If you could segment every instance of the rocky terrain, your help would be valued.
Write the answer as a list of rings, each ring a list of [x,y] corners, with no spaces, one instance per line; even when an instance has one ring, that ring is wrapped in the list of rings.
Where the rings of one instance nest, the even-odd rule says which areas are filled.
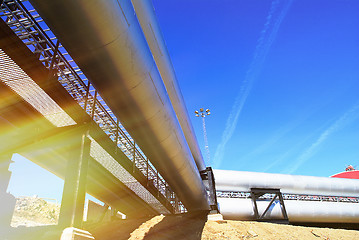
[[[36,226],[53,225],[57,224],[60,208],[60,204],[50,202],[36,196],[30,197],[20,197],[16,198],[16,202],[14,214],[12,220],[11,227],[25,226],[27,227]]]

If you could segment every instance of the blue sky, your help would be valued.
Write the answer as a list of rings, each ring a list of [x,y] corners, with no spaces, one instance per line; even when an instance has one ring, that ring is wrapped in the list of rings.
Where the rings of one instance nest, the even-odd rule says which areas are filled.
[[[195,118],[192,112],[200,107],[211,109],[212,115],[206,119],[207,131],[212,164],[215,168],[322,176],[329,176],[344,169],[347,164],[359,165],[359,43],[359,2],[354,0],[341,1],[329,0],[324,1],[294,0],[262,1],[236,0],[211,1],[205,0],[174,0],[170,1],[154,0],[155,9],[167,44],[188,109],[191,114],[197,137],[203,152],[204,146],[200,119]]]
[[[328,176],[344,170],[347,164],[359,165],[359,1],[355,0],[173,0],[153,0],[162,31],[187,105],[200,147],[205,157],[201,120],[195,117],[193,112],[201,107],[211,109],[212,115],[206,118],[207,131],[212,167],[222,169],[295,174],[319,176]],[[27,160],[19,160],[20,168],[13,164],[14,176],[9,189],[16,195],[31,195],[35,192],[44,197],[58,197],[62,187],[61,181],[44,173],[40,169],[25,165]],[[25,182],[18,179],[25,178],[29,168],[34,169],[35,175],[45,177],[30,179]],[[42,189],[31,189],[34,184],[38,185]]]

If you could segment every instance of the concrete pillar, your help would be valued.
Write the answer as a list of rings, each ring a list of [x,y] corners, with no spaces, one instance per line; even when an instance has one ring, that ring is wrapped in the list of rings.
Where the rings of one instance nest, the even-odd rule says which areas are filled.
[[[8,187],[9,182],[11,177],[11,173],[8,169],[11,162],[11,158],[12,154],[5,154],[0,156],[0,210],[0,232],[5,232],[7,228],[9,230],[16,202],[16,200],[14,196],[6,192]]]
[[[8,169],[11,162],[11,159],[12,155],[10,154],[6,154],[4,155],[0,155],[0,192],[6,192],[11,177],[11,173]]]
[[[68,150],[69,155],[66,173],[65,178],[64,187],[61,206],[59,220],[59,225],[66,228],[68,227],[81,228],[82,224],[86,191],[86,185],[88,165],[90,145],[90,141],[87,137],[87,133],[85,131],[83,134],[77,135],[74,138],[71,145]]]

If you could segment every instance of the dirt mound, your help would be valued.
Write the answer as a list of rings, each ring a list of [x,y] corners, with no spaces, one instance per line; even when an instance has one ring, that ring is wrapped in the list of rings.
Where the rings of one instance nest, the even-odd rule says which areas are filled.
[[[31,197],[20,197],[16,198],[16,202],[14,214],[12,220],[11,227],[25,226],[35,226],[52,225],[57,224],[60,208],[60,204],[49,202],[43,199],[36,196]]]

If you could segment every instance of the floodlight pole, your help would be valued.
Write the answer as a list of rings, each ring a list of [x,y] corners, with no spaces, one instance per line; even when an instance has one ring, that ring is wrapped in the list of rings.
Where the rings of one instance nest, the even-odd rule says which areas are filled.
[[[209,166],[210,164],[210,154],[209,149],[207,136],[206,129],[205,121],[205,117],[202,117],[203,132],[205,145],[206,155],[208,163]]]
[[[201,109],[198,111],[197,110],[195,111],[196,117],[201,117],[202,119],[203,134],[204,138],[205,147],[207,162],[207,166],[211,165],[210,164],[210,154],[209,150],[207,134],[206,129],[205,121],[205,117],[210,115],[211,114],[209,109],[206,109],[204,112],[203,108],[199,108]]]

